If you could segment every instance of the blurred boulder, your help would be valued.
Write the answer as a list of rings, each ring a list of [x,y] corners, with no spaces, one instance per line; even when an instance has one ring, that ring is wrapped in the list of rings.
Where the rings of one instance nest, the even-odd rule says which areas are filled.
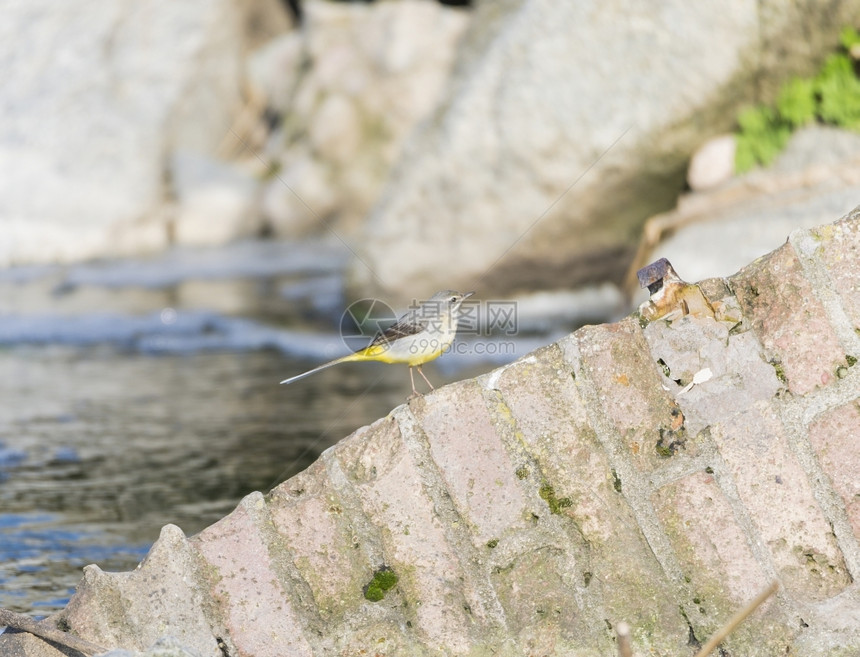
[[[303,59],[303,37],[300,31],[292,30],[275,38],[249,54],[247,64],[249,81],[264,94],[268,108],[280,114],[286,113],[300,75],[300,66]]]
[[[201,246],[211,246],[223,244],[240,236],[248,236],[259,231],[258,210],[258,183],[252,172],[244,172],[237,167],[228,165],[213,158],[202,156],[192,152],[181,151],[174,154],[171,163],[171,178],[177,205],[173,222],[173,242],[180,245]]]
[[[860,2],[853,0],[827,4],[745,0],[717,4],[676,2],[655,4],[513,0],[503,3],[487,1],[477,3],[470,30],[462,43],[454,75],[444,92],[437,112],[411,135],[378,202],[357,240],[362,250],[352,269],[352,285],[397,298],[453,286],[505,292],[577,285],[607,279],[620,282],[634,250],[638,232],[647,217],[672,207],[683,187],[688,158],[702,140],[728,130],[741,103],[772,98],[780,82],[791,73],[811,73],[837,44],[839,29],[860,19]]]
[[[737,147],[734,135],[728,134],[712,138],[695,151],[691,159],[687,174],[687,183],[692,190],[699,191],[716,187],[728,181],[733,177],[735,170],[735,156]]]
[[[168,244],[170,217],[165,210],[167,169],[171,154],[181,149],[211,157],[223,140],[242,101],[241,87],[247,20],[286,10],[265,0],[189,0],[185,2],[142,3],[129,0],[77,0],[60,3],[38,0],[7,4],[0,30],[0,55],[5,75],[0,94],[0,209],[0,264],[78,260],[92,257],[125,255],[162,248]]]
[[[407,135],[420,120],[427,118],[437,106],[454,61],[456,49],[469,21],[469,13],[424,0],[371,3],[340,3],[312,0],[303,3],[304,18],[300,48],[295,36],[287,35],[252,56],[253,76],[276,110],[285,109],[281,128],[274,133],[266,151],[277,154],[278,176],[273,176],[263,194],[263,215],[276,237],[297,237],[334,225],[340,231],[355,230],[377,198]]]

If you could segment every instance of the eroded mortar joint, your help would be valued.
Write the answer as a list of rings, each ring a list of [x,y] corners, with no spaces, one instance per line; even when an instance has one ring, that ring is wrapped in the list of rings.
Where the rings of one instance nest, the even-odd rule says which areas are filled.
[[[377,528],[369,519],[359,501],[360,497],[354,486],[342,468],[340,463],[333,452],[324,454],[321,458],[325,466],[327,477],[337,497],[343,513],[353,531],[354,537],[357,541],[360,549],[368,564],[384,564],[385,560],[381,537]]]
[[[317,637],[324,633],[325,624],[315,600],[312,588],[300,572],[295,563],[295,555],[285,539],[278,531],[271,516],[266,498],[259,492],[254,492],[245,497],[239,504],[245,506],[254,526],[258,528],[262,540],[269,557],[273,572],[277,577],[278,584],[289,604],[295,612],[296,619],[302,626],[304,638],[313,646]]]
[[[651,550],[670,582],[677,586],[683,581],[683,573],[651,501],[653,491],[644,475],[640,473],[630,459],[626,457],[624,447],[620,443],[617,432],[602,409],[596,385],[587,369],[579,362],[571,362],[567,360],[567,350],[563,350],[565,360],[578,372],[577,386],[582,397],[589,422],[605,452],[611,468],[620,478],[623,483],[621,492]],[[679,592],[679,599],[686,597]]]
[[[832,530],[838,547],[843,557],[846,569],[854,582],[860,580],[860,543],[854,533],[844,501],[834,488],[829,477],[824,471],[808,438],[810,425],[818,415],[807,421],[801,404],[786,404],[777,406],[776,411],[783,426],[789,447],[799,462],[809,483],[814,497]],[[824,411],[837,407],[842,404],[834,404]]]
[[[846,354],[860,358],[860,338],[845,310],[838,294],[821,258],[816,257],[808,252],[809,242],[817,243],[809,230],[803,229],[795,229],[789,236],[788,241],[797,257],[805,278],[810,282],[813,293],[824,309],[828,321],[839,341],[840,345]]]
[[[429,441],[418,420],[407,405],[396,408],[392,414],[400,429],[403,444],[413,462],[420,465],[421,481],[425,493],[433,504],[439,518],[448,521],[443,523],[443,534],[446,542],[451,546],[466,580],[465,585],[472,588],[483,607],[482,614],[496,627],[483,627],[482,632],[494,632],[499,640],[509,633],[506,615],[490,579],[490,569],[474,544],[469,528],[471,524],[459,511],[447,486],[441,471],[432,456]]]

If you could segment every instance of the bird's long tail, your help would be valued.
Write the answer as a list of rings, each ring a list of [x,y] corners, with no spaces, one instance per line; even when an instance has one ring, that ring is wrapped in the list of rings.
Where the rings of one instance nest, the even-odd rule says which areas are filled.
[[[282,384],[289,384],[335,365],[342,363],[355,361],[366,360],[366,358],[361,351],[330,361],[308,371],[286,379],[280,382]]]

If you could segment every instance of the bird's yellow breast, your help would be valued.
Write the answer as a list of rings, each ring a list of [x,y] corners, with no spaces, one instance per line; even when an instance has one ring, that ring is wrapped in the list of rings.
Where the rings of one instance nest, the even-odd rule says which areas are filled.
[[[405,363],[411,367],[424,364],[439,357],[450,344],[450,342],[444,343],[438,340],[423,340],[419,338],[407,345],[402,338],[396,345],[379,345],[371,346],[357,352],[356,356],[360,356],[355,360],[372,360],[391,364],[398,363]]]

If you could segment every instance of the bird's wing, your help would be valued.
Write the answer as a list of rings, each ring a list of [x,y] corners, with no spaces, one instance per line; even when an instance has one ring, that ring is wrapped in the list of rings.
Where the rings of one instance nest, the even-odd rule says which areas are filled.
[[[395,324],[376,334],[368,347],[387,345],[399,339],[415,335],[420,333],[426,329],[428,320],[419,318],[416,313],[407,313],[398,320]]]

